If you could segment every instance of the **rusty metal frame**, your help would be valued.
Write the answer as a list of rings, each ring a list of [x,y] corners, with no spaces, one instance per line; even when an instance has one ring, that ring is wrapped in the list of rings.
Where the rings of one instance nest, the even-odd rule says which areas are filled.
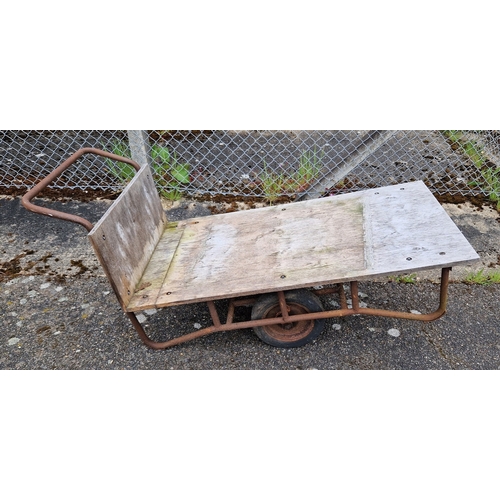
[[[125,312],[142,341],[149,347],[153,349],[164,349],[217,332],[227,331],[279,324],[288,324],[306,320],[324,319],[354,315],[367,315],[423,321],[432,321],[442,316],[446,310],[450,267],[442,269],[440,291],[439,307],[434,312],[426,314],[419,314],[404,312],[360,307],[358,296],[358,281],[349,282],[352,301],[352,307],[348,306],[343,284],[338,284],[331,288],[313,290],[317,295],[338,294],[341,308],[297,315],[289,315],[290,309],[287,305],[284,291],[276,291],[281,313],[280,317],[246,321],[234,322],[235,307],[249,306],[256,302],[256,297],[230,299],[225,323],[221,323],[214,301],[206,301],[212,321],[212,325],[164,342],[158,342],[151,340],[133,312]],[[93,154],[129,164],[139,172],[140,166],[131,159],[123,157],[94,148],[82,148],[72,155],[56,169],[25,194],[21,201],[23,206],[32,212],[64,220],[82,225],[90,232],[94,225],[82,217],[38,206],[30,202],[44,189],[81,157],[86,154]]]
[[[164,349],[217,332],[237,330],[277,324],[287,324],[305,320],[327,319],[337,317],[345,317],[353,315],[368,315],[429,322],[438,319],[446,313],[450,267],[441,269],[441,277],[439,306],[434,312],[426,314],[420,314],[398,311],[360,307],[358,296],[358,281],[349,282],[352,300],[352,307],[348,306],[343,284],[340,284],[333,288],[312,291],[318,295],[338,294],[340,301],[340,309],[335,309],[290,316],[287,312],[286,302],[283,291],[276,292],[282,313],[282,317],[246,321],[234,322],[234,311],[236,307],[253,305],[257,298],[239,298],[229,300],[226,322],[222,324],[213,301],[206,301],[213,324],[207,327],[164,342],[158,342],[151,340],[133,312],[126,312],[141,340],[149,347],[153,349]]]
[[[21,203],[26,209],[32,212],[64,220],[82,225],[90,232],[94,225],[86,219],[82,217],[55,210],[49,209],[35,205],[31,201],[38,195],[67,169],[75,163],[78,159],[87,154],[93,154],[131,165],[136,171],[140,171],[140,166],[131,159],[123,157],[104,151],[94,148],[82,148],[73,154],[58,167],[25,194],[22,198]]]

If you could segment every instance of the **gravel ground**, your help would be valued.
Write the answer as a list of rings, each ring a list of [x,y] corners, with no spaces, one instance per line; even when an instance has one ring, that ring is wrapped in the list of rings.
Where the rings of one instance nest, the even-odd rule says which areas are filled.
[[[21,207],[19,198],[2,197],[0,201],[0,368],[12,370],[50,369],[201,370],[227,369],[250,370],[447,370],[454,369],[495,370],[500,368],[500,329],[497,316],[498,285],[485,286],[469,285],[460,282],[468,268],[458,268],[452,271],[447,315],[434,322],[426,323],[362,316],[328,320],[325,330],[314,343],[295,349],[277,349],[261,342],[251,330],[215,334],[163,351],[154,351],[144,346],[121,309],[92,251],[83,227],[32,214]],[[436,307],[439,289],[435,282],[440,273],[431,272],[422,275],[416,285],[383,281],[360,283],[361,299],[370,306],[427,312]],[[498,213],[486,207],[482,210],[466,205],[445,205],[446,209],[483,259],[477,267],[498,268],[500,232]],[[210,320],[205,304],[195,304],[144,313],[143,318],[147,331],[159,332],[167,338],[191,331]],[[110,204],[106,201],[53,203],[53,207],[76,213],[96,222]],[[214,209],[213,203],[179,202],[166,210],[170,221],[211,214]],[[249,317],[249,309],[239,311],[240,317]]]

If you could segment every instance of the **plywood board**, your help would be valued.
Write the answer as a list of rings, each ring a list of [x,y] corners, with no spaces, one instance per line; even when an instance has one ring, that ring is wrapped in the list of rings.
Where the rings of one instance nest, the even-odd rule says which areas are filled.
[[[162,234],[166,220],[156,188],[149,168],[146,164],[134,177],[89,234],[89,238],[114,290],[121,304],[125,308],[130,300],[138,283],[144,272]]]
[[[142,310],[155,307],[160,290],[165,280],[172,259],[178,247],[183,231],[183,227],[179,228],[177,222],[167,224],[144,273],[141,279],[135,288],[135,292],[128,305],[127,311]]]
[[[446,267],[477,261],[479,257],[422,181],[286,205],[180,221],[158,246],[141,282],[151,284],[144,294],[144,303],[136,295],[127,310],[165,306],[355,280],[369,279],[376,276],[417,271],[423,269]]]

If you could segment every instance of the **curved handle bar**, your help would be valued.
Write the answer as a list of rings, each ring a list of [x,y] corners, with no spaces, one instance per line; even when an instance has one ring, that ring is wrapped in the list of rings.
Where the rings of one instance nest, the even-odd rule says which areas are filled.
[[[83,148],[77,151],[46,177],[40,181],[37,185],[28,191],[22,198],[21,203],[29,211],[79,224],[83,226],[90,232],[94,225],[82,217],[62,212],[41,207],[35,205],[30,201],[34,198],[69,167],[75,163],[77,159],[86,154],[93,154],[129,164],[137,171],[141,168],[136,162],[128,158],[123,157],[104,151],[94,148]]]

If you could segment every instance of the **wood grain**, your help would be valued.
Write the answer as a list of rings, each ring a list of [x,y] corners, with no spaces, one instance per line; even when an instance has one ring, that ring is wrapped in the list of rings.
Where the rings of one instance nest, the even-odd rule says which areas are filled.
[[[240,296],[326,284],[367,279],[377,276],[405,273],[426,269],[448,267],[477,261],[479,257],[425,185],[421,181],[286,205],[192,219],[166,227],[128,307],[128,311]]]
[[[149,167],[145,165],[132,179],[118,198],[112,205],[88,235],[98,258],[123,308],[127,306],[144,272],[162,234],[166,219]]]

